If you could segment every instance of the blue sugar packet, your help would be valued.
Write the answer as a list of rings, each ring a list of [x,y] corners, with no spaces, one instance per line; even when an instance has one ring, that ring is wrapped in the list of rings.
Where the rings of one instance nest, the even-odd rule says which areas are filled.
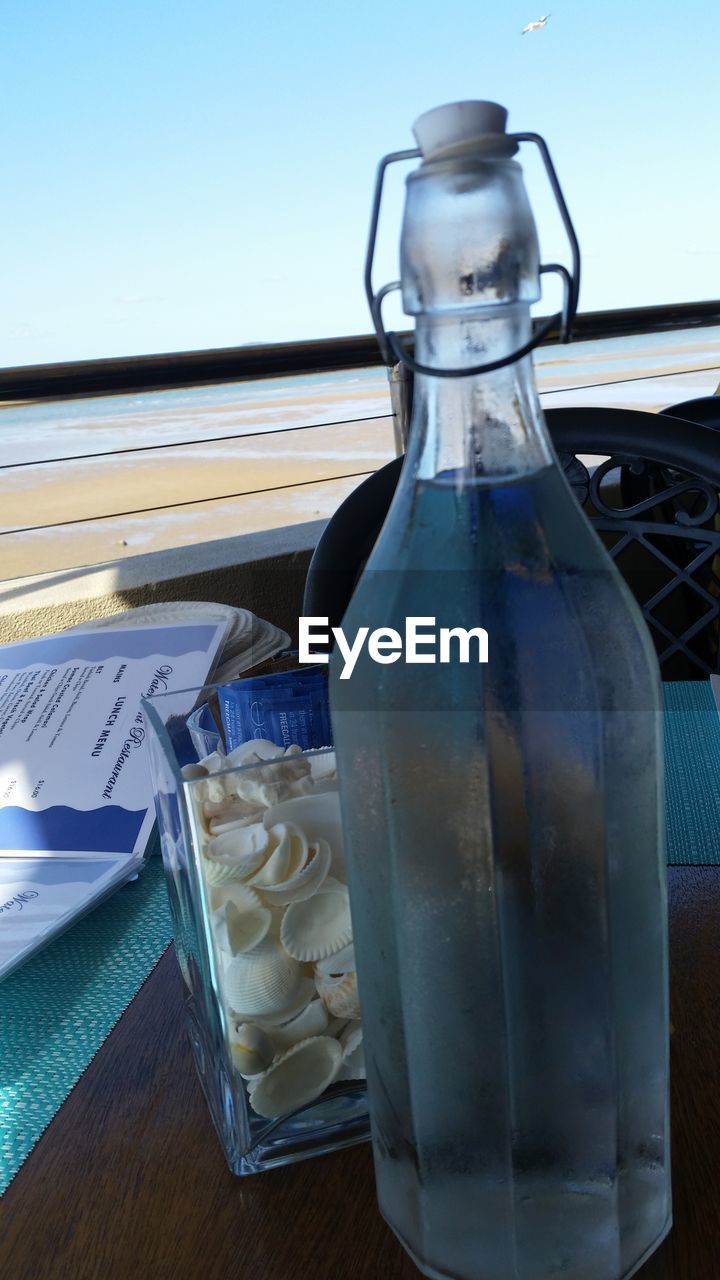
[[[333,745],[329,711],[327,666],[323,665],[302,668],[238,680],[217,689],[220,713],[228,752],[253,738],[266,739],[284,748],[297,743],[304,751]]]

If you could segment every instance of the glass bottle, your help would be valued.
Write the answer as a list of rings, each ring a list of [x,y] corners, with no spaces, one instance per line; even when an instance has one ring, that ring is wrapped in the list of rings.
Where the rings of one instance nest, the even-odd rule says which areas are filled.
[[[425,1275],[460,1280],[614,1280],[631,1275],[670,1229],[669,1171],[667,937],[659,670],[640,610],[571,492],[549,441],[528,356],[492,372],[456,377],[417,374],[408,452],[391,509],[342,623],[347,641],[362,627],[391,630],[363,649],[350,676],[337,647],[331,663],[331,703],[348,863],[378,1198],[382,1213]],[[403,309],[416,317],[415,360],[427,368],[471,367],[500,360],[531,340],[530,304],[540,296],[536,229],[501,107],[479,103],[440,108],[416,122],[422,164],[409,175],[401,245]],[[463,656],[456,637],[441,662],[440,628],[482,628],[488,637],[485,663],[478,637]],[[408,661],[407,620],[429,638]]]

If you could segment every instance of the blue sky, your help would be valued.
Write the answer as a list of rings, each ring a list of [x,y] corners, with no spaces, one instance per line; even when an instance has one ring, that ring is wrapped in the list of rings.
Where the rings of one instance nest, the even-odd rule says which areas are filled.
[[[356,6],[323,0],[202,0],[123,0],[18,0],[4,11],[0,72],[5,103],[2,305],[0,309],[0,366],[365,333],[370,327],[362,286],[362,269],[375,164],[386,151],[413,145],[411,125],[420,112],[446,101],[482,96],[509,106],[511,128],[542,132],[550,146],[583,249],[582,310],[720,297],[717,65],[720,9],[715,0],[596,0],[412,1],[365,0]],[[546,261],[567,256],[558,220],[534,155],[522,156]],[[399,172],[393,176],[382,226],[377,282],[395,278],[403,183]],[[545,11],[552,10],[546,28],[523,37],[522,27]],[[542,310],[556,309],[559,296],[551,291]]]

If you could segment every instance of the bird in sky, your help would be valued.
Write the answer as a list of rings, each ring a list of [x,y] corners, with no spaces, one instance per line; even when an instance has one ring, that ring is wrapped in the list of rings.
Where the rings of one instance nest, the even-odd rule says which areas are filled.
[[[543,28],[546,24],[550,15],[550,14],[540,17],[538,20],[531,22],[524,27],[521,34],[525,34]]]

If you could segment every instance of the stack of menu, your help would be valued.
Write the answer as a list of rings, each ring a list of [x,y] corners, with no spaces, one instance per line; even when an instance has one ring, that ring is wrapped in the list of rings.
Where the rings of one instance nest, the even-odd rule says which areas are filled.
[[[225,654],[230,627],[221,605],[214,616],[208,607],[169,625],[124,625],[69,632],[0,648],[0,979],[140,869],[154,825],[154,801],[140,698],[180,690],[177,714],[189,714],[196,700],[192,690],[203,684]]]

